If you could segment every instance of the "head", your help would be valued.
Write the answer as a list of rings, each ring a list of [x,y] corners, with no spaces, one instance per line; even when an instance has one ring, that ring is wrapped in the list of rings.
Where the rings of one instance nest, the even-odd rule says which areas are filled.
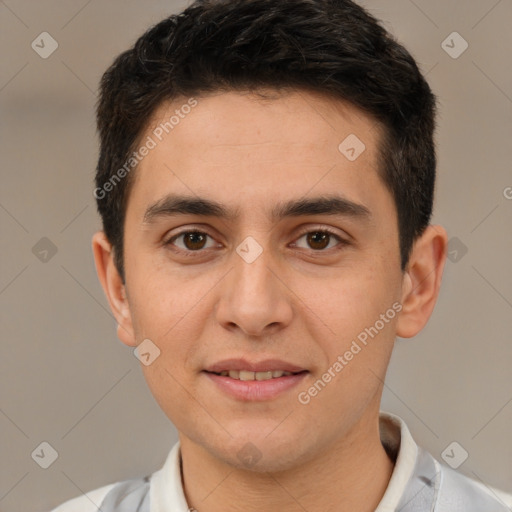
[[[280,468],[311,456],[351,430],[369,411],[378,412],[382,383],[396,336],[412,337],[426,324],[436,301],[444,263],[446,232],[429,224],[432,211],[436,161],[434,148],[435,98],[410,54],[366,11],[351,1],[327,0],[197,1],[179,15],[169,17],[147,31],[131,49],[120,55],[102,77],[97,116],[101,147],[97,170],[95,194],[104,229],[93,240],[97,271],[119,325],[118,335],[125,344],[135,347],[148,338],[159,356],[143,369],[152,393],[182,434],[233,465],[246,442],[258,440],[266,470]],[[221,390],[211,378],[218,362],[239,357],[255,362],[278,358],[302,371],[293,389],[266,400],[240,400]],[[282,421],[287,411],[293,410],[293,421]]]

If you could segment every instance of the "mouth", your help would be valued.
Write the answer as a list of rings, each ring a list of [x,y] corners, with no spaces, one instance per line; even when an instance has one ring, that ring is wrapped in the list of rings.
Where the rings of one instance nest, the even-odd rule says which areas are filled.
[[[212,373],[216,375],[242,381],[263,381],[296,375],[307,371],[305,370],[297,372],[292,372],[281,370],[274,370],[260,371],[256,372],[247,370],[225,370],[220,372],[206,372],[208,373]]]
[[[252,363],[242,359],[219,362],[202,372],[225,394],[242,401],[260,401],[274,399],[296,386],[310,372],[306,369],[279,360],[269,360],[258,363]]]

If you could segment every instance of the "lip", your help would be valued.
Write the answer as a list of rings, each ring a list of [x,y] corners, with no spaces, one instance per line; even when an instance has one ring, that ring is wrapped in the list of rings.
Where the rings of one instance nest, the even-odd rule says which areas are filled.
[[[203,371],[219,373],[223,371],[236,370],[240,371],[245,370],[254,372],[273,371],[281,370],[287,372],[296,373],[305,371],[306,369],[278,359],[269,359],[256,362],[241,358],[233,358],[220,361],[208,367]]]
[[[203,373],[218,386],[221,391],[234,398],[244,402],[257,401],[266,401],[274,399],[295,387],[302,381],[309,372],[305,370],[291,375],[260,381],[255,380],[251,381],[244,381],[233,379],[228,376],[221,376],[205,370]],[[266,369],[271,369],[267,365]],[[253,372],[259,370],[249,370]]]

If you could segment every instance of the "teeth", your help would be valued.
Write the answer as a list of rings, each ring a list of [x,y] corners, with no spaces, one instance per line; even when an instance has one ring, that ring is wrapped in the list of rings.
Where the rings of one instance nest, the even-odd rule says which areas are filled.
[[[243,370],[239,371],[237,370],[221,371],[220,374],[222,376],[228,376],[233,379],[245,381],[251,381],[256,380],[258,381],[269,380],[273,378],[279,378],[279,377],[292,375],[293,373],[279,370],[269,371],[255,372]]]
[[[239,372],[239,379],[243,381],[254,380],[255,380],[255,372],[247,371],[243,371],[243,370]]]
[[[265,372],[256,372],[255,375],[255,379],[259,381],[272,379],[273,375],[272,371],[267,371]]]

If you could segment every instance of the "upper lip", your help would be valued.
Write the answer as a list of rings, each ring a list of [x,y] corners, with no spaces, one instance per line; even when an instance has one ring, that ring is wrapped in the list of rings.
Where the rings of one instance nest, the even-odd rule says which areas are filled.
[[[243,358],[235,358],[220,361],[206,368],[204,371],[218,373],[225,371],[234,370],[242,371],[242,370],[255,372],[274,371],[280,370],[293,373],[305,371],[305,368],[277,359],[268,359],[257,362],[248,360]]]

